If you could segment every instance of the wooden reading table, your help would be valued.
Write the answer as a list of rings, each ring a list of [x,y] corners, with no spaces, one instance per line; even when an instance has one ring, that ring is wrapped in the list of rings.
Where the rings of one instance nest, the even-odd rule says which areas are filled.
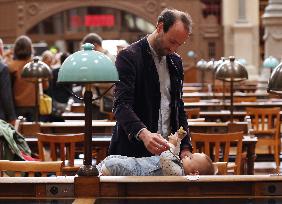
[[[260,89],[260,87],[258,88],[259,87],[253,86],[235,86],[235,88],[234,89],[239,91],[242,92],[253,92],[253,93],[257,91],[259,89]],[[197,87],[193,86],[195,87],[189,86],[184,86],[182,90],[184,91],[182,92],[198,92],[202,90],[202,87]]]
[[[230,110],[221,110],[217,111],[200,111],[199,116],[205,118],[206,120],[207,121],[215,121],[219,120],[221,122],[226,122],[230,120]],[[233,113],[233,117],[239,121],[244,121],[244,119],[246,115],[246,111],[234,111]],[[282,115],[282,111],[280,111],[280,116]],[[279,118],[282,120],[282,117]]]
[[[84,120],[68,120],[70,121],[62,122],[40,122],[39,125],[39,130],[37,131],[44,133],[79,133],[84,132]],[[199,121],[192,119],[187,121],[189,125],[190,131],[199,132],[226,132],[227,130],[227,123],[207,122],[203,121]],[[116,122],[109,121],[103,120],[102,121],[98,120],[93,120],[92,125],[93,123],[93,133],[112,133],[112,128],[115,126]],[[23,122],[22,121],[21,126],[22,129],[28,131],[26,127],[31,127],[29,126],[35,125],[35,123],[29,122]],[[34,135],[37,132],[27,134],[23,130],[22,134],[28,136]]]
[[[210,204],[215,199],[215,204],[217,199],[230,198],[229,202],[220,202],[223,203],[252,203],[258,199],[263,199],[261,203],[281,203],[282,193],[282,177],[278,175],[242,175],[232,176],[228,175],[226,176],[140,176],[136,177],[132,176],[125,177],[121,176],[81,177],[64,176],[62,177],[3,177],[0,181],[0,202],[7,203],[12,200],[16,200],[21,203],[29,203],[25,200],[42,201],[45,199],[62,201],[69,200],[67,203],[77,203],[81,199],[87,199],[83,202],[92,201],[93,204],[97,201],[102,201],[104,199],[110,203],[123,203],[123,199],[129,199],[127,203],[135,203],[131,201],[139,203],[160,203],[160,199],[165,203],[189,203],[189,199],[196,199],[199,204],[202,199],[208,199]],[[109,199],[119,199],[114,202]],[[171,202],[165,202],[168,198]],[[234,202],[237,198],[239,202]],[[106,202],[97,202],[102,204]]]
[[[71,121],[59,122],[39,122],[38,124],[39,126],[37,131],[44,133],[80,133],[84,132],[85,124],[84,120],[69,120]],[[92,122],[93,132],[98,133],[111,133],[112,129],[116,122],[113,122],[105,120],[93,120]],[[36,126],[36,124],[32,122],[22,122],[20,126],[23,131],[21,132],[22,134],[27,136],[31,136],[32,134],[28,129],[34,127],[32,126]],[[27,135],[25,131],[29,133]],[[35,131],[33,134],[36,133]]]
[[[189,93],[185,92],[183,94],[183,98],[187,98],[200,97],[202,99],[206,99],[215,98],[222,99],[223,97],[223,93],[203,92],[193,92]],[[259,99],[265,99],[269,97],[269,95],[266,91],[264,92],[260,92],[248,93],[236,92],[232,95],[235,97],[255,97]],[[225,93],[224,97],[228,98],[230,97],[230,93],[228,92],[229,93]]]
[[[230,103],[228,102],[223,103],[222,101],[214,100],[209,100],[211,101],[206,101],[194,102],[184,103],[184,107],[187,108],[199,108],[204,111],[205,110],[217,110],[230,109]],[[248,102],[234,103],[234,110],[243,110],[247,107],[265,108],[274,107],[282,107],[282,101],[275,101],[254,102]]]

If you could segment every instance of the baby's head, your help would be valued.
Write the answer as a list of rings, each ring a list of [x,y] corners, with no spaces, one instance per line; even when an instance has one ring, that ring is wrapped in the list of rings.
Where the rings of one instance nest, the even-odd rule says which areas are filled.
[[[215,168],[211,160],[206,154],[202,153],[194,153],[189,156],[186,156],[186,157],[182,159],[184,171],[185,175],[195,174],[204,175],[214,175],[215,173]]]

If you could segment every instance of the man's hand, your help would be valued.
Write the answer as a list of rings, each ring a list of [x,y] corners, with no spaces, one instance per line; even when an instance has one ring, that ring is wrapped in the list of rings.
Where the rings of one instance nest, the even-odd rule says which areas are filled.
[[[166,140],[159,134],[155,133],[151,133],[149,130],[145,129],[144,130],[143,129],[139,135],[139,139],[142,140],[147,150],[153,154],[158,155],[159,155],[164,151],[168,150],[170,148]]]

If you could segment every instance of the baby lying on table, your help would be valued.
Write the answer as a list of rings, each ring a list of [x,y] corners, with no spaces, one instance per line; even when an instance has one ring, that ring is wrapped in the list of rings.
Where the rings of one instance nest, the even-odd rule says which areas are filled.
[[[158,156],[144,157],[140,158],[130,157],[118,155],[111,155],[107,157],[97,165],[97,167],[101,175],[106,176],[173,176],[196,175],[215,175],[215,168],[210,158],[206,154],[202,153],[195,153],[180,160],[179,156],[181,139],[185,136],[186,132],[182,132],[181,128],[177,133],[169,136],[169,140],[170,150],[164,151]]]

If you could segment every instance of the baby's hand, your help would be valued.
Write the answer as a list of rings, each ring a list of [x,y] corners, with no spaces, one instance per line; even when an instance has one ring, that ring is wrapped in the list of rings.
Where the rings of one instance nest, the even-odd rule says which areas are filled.
[[[182,139],[186,136],[187,132],[184,130],[182,126],[181,126],[177,132],[178,138]]]
[[[178,137],[176,134],[170,134],[172,135],[168,136],[168,139],[169,143],[173,144],[175,147],[177,145],[177,141]]]

